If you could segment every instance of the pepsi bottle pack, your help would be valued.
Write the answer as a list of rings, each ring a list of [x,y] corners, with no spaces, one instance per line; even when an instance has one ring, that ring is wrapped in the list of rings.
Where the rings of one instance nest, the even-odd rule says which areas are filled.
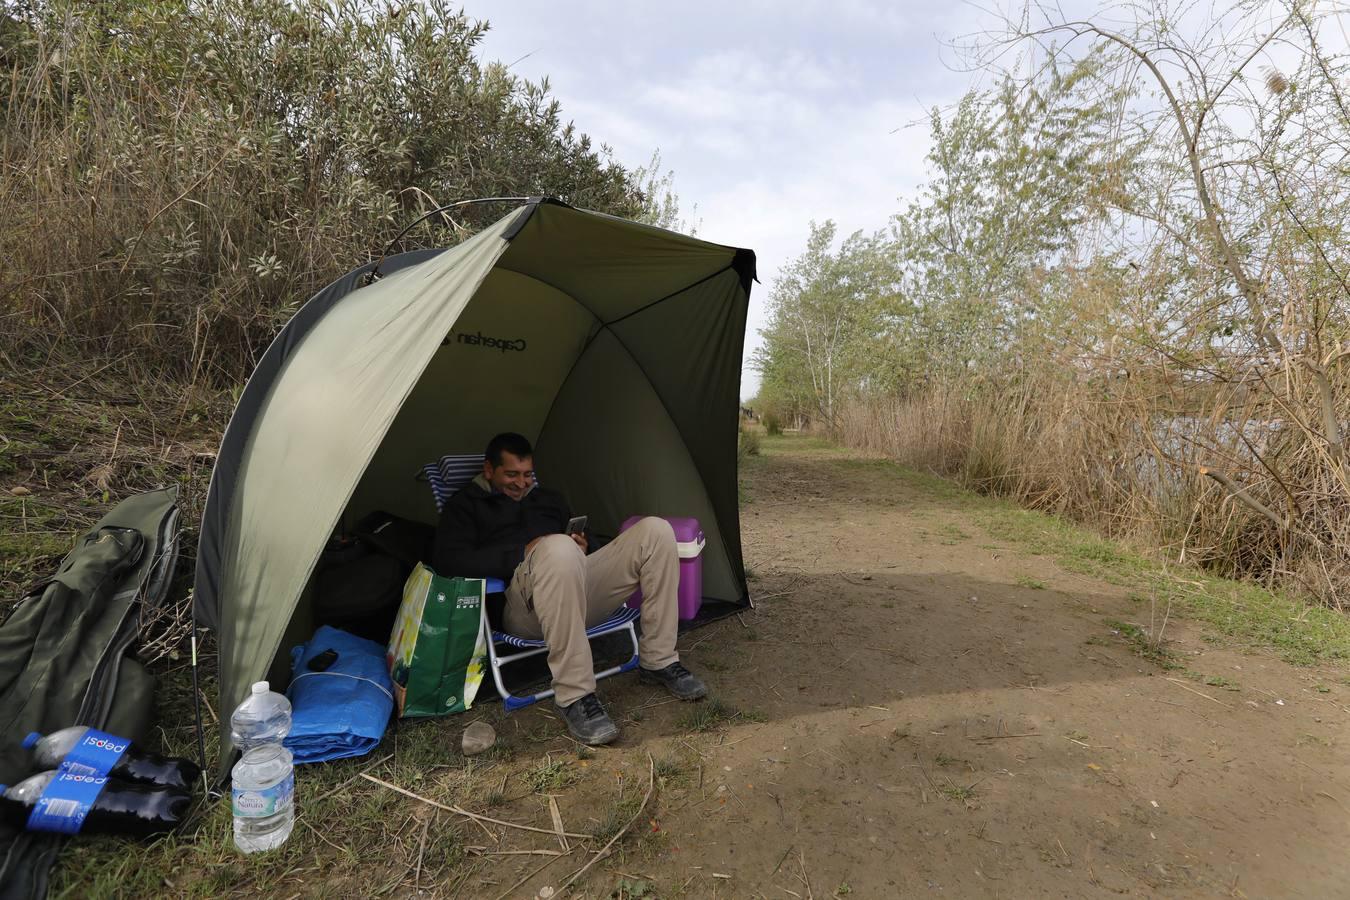
[[[200,768],[189,759],[166,757],[143,750],[129,740],[82,726],[74,726],[44,736],[31,732],[23,742],[24,748],[33,750],[35,769],[44,770],[61,768],[65,772],[90,775],[106,774],[113,778],[132,783],[173,787],[188,791],[201,774]]]
[[[201,774],[199,766],[187,759],[166,757],[141,749],[128,739],[77,725],[45,736],[33,732],[23,740],[23,747],[33,752],[32,767],[40,771],[14,786],[0,785],[0,817],[15,827],[72,835],[93,832],[138,837],[169,831],[181,822],[191,804],[191,785]]]
[[[71,835],[82,833],[100,833],[131,837],[144,837],[172,830],[183,820],[191,803],[191,794],[181,789],[123,782],[108,777],[47,771],[33,775],[14,786],[0,785],[0,817],[13,827]]]

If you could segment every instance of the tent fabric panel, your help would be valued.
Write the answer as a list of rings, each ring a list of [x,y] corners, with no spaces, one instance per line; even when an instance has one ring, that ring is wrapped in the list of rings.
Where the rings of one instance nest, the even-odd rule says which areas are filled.
[[[492,436],[503,431],[516,431],[532,439],[538,434],[559,387],[598,325],[590,313],[570,298],[538,280],[498,267],[491,272],[466,306],[392,424],[355,493],[344,519],[352,523],[375,508],[431,524],[438,518],[428,485],[414,477],[424,464],[447,454],[480,453]]]
[[[615,535],[621,522],[632,514],[698,517],[708,540],[703,559],[704,595],[737,603],[745,596],[739,566],[733,568],[720,533],[721,524],[703,482],[679,432],[628,351],[610,331],[599,331],[561,389],[537,442],[535,461],[539,471],[547,473],[548,484],[564,493],[575,515],[588,514],[593,532]],[[603,407],[595,399],[604,396]]]
[[[700,283],[662,303],[650,306],[610,327],[636,361],[684,439],[714,507],[728,554],[737,573],[743,573],[737,481],[737,434],[739,422],[739,384],[748,302],[740,274],[729,267],[723,274]]]
[[[220,622],[218,588],[223,572],[221,565],[222,546],[230,503],[238,478],[240,460],[260,409],[285,361],[309,331],[334,304],[362,285],[373,266],[371,262],[355,269],[328,285],[303,305],[281,330],[265,352],[247,383],[224,434],[210,481],[199,539],[193,598],[193,610],[197,625],[216,630]],[[380,267],[387,274],[428,260],[442,253],[443,249],[409,251],[386,259]]]
[[[219,636],[222,709],[237,703],[250,683],[267,670],[320,551],[386,430],[454,321],[506,246],[499,234],[511,223],[509,216],[455,248],[423,264],[396,272],[332,305],[289,356],[258,411],[253,432],[240,459],[235,494],[229,507],[221,560]],[[230,749],[222,744],[222,761]]]
[[[644,225],[554,204],[539,204],[533,211],[502,259],[501,266],[543,280],[581,302],[601,321],[612,321],[672,293],[733,263],[737,250]]]

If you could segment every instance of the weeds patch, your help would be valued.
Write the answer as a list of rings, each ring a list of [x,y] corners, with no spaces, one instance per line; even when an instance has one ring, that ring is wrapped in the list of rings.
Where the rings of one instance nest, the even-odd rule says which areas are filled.
[[[979,782],[975,782],[969,785],[960,785],[948,779],[944,779],[946,784],[936,786],[940,794],[950,800],[970,805],[976,796],[975,789]]]
[[[653,772],[655,777],[669,779],[677,777],[684,773],[685,768],[681,762],[675,757],[671,757],[663,756],[654,760],[654,764]]]
[[[1173,653],[1166,648],[1157,637],[1151,635],[1138,625],[1107,619],[1104,623],[1129,644],[1134,653],[1166,670],[1173,670],[1183,668]]]
[[[542,762],[526,772],[524,777],[527,784],[534,793],[555,793],[573,784],[579,777],[577,773],[566,760],[554,760]]]
[[[1217,687],[1227,690],[1234,691],[1239,691],[1240,687],[1233,681],[1223,676],[1215,675],[1203,676],[1202,683],[1208,686]]]
[[[712,731],[735,720],[750,722],[764,721],[762,715],[755,712],[742,711],[716,698],[710,698],[705,701],[697,704],[678,720],[678,726],[687,731],[704,732]]]
[[[592,837],[603,845],[618,835],[642,806],[642,795],[635,793],[629,793],[614,798],[607,807],[603,815],[591,831]]]
[[[1171,604],[1174,614],[1182,614],[1215,627],[1222,635],[1246,646],[1273,649],[1287,662],[1307,666],[1325,660],[1350,659],[1350,617],[1261,586],[1220,578],[1189,567],[1177,570],[1045,514],[1017,507],[1006,501],[985,501],[977,519],[990,536],[1018,547],[1024,552],[1052,557],[1061,567],[1129,588],[1128,599],[1140,604],[1151,598],[1162,607]]]

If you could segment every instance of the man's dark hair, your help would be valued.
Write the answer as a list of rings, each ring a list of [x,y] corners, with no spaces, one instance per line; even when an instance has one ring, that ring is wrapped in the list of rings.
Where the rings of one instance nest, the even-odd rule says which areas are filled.
[[[502,465],[502,451],[508,452],[521,459],[532,457],[533,453],[532,447],[528,440],[520,434],[507,432],[498,434],[489,441],[485,451],[485,458],[494,467]]]

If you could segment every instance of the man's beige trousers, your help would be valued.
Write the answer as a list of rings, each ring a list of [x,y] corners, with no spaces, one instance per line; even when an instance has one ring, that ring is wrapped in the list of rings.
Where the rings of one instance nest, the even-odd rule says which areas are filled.
[[[645,517],[594,554],[585,555],[570,536],[552,534],[538,541],[515,571],[505,597],[504,624],[508,632],[525,638],[546,640],[557,705],[567,706],[596,689],[593,661],[585,630],[604,621],[629,599],[638,586],[642,588],[640,665],[656,670],[676,661],[679,561],[673,529],[664,519]]]

